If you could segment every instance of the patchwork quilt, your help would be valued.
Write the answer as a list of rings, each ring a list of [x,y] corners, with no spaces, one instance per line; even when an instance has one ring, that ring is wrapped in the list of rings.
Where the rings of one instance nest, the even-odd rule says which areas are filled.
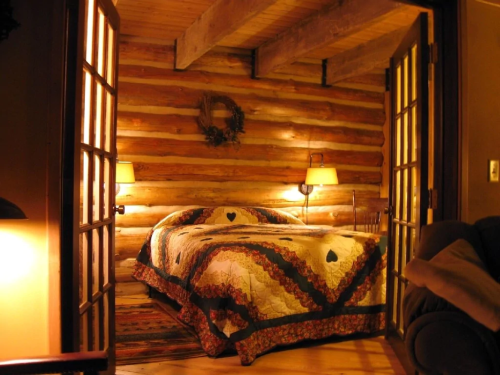
[[[282,212],[261,208],[244,208],[221,207],[192,209],[175,213],[163,220],[151,230],[136,260],[135,278],[148,284],[183,305],[178,318],[194,327],[207,354],[213,357],[235,348],[243,365],[251,364],[257,356],[279,345],[286,345],[308,339],[319,339],[334,335],[344,336],[355,333],[375,333],[385,329],[385,293],[386,267],[385,238],[380,235],[340,230],[327,226],[307,226],[292,216]]]

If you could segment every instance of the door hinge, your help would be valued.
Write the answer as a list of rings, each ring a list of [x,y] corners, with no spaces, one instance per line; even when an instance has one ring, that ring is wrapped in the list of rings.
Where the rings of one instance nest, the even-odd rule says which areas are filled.
[[[434,210],[438,208],[438,191],[434,189],[429,189],[429,192],[428,197],[429,201],[428,208]]]
[[[429,63],[432,64],[436,64],[438,61],[438,45],[436,42],[434,43],[429,44]]]

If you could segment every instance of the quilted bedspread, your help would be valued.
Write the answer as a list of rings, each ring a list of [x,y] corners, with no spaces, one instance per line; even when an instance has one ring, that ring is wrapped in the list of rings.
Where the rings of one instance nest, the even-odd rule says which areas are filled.
[[[152,229],[136,261],[135,277],[169,296],[182,306],[178,318],[195,328],[206,354],[216,356],[229,349],[236,349],[242,364],[250,364],[259,355],[279,345],[285,345],[308,339],[319,339],[334,335],[346,335],[359,332],[372,333],[385,329],[385,273],[386,263],[385,246],[379,235],[340,230],[325,226],[257,223],[249,224],[203,224],[172,225],[167,221]]]

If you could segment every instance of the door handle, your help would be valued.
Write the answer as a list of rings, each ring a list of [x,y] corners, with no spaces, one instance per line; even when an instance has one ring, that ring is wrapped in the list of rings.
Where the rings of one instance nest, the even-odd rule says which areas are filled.
[[[114,214],[119,213],[117,214],[123,215],[125,212],[125,207],[124,205],[120,205],[118,206],[114,206],[113,209]]]

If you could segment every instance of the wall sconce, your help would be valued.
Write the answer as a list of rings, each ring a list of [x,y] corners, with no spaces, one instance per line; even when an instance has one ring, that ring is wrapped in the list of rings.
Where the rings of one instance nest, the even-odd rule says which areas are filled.
[[[308,224],[308,207],[309,195],[313,190],[313,185],[334,185],[338,184],[338,178],[336,168],[325,168],[324,166],[323,153],[312,153],[310,156],[310,165],[307,171],[305,182],[299,185],[299,191],[306,196],[306,224]],[[312,160],[314,155],[321,155],[320,167],[312,167]]]
[[[119,194],[121,184],[131,184],[135,183],[135,176],[132,162],[124,161],[117,161],[116,166],[116,176],[115,180],[116,184],[115,189],[115,195]],[[123,215],[125,212],[125,205],[114,206],[114,211],[119,213]]]
[[[116,168],[116,178],[115,180],[116,184],[116,188],[115,193],[118,194],[120,189],[120,184],[131,184],[135,183],[135,176],[132,162],[124,161],[117,161]]]
[[[11,202],[5,199],[0,197],[0,219],[27,219],[26,215],[24,213],[18,206]]]
[[[323,155],[322,153],[314,153],[310,155],[310,166],[307,170],[306,178],[304,183],[299,186],[299,191],[305,195],[309,195],[313,190],[313,185],[333,185],[338,184],[338,180],[336,168],[324,168]],[[314,155],[320,155],[321,157],[320,166],[315,168],[312,167],[312,160]]]

